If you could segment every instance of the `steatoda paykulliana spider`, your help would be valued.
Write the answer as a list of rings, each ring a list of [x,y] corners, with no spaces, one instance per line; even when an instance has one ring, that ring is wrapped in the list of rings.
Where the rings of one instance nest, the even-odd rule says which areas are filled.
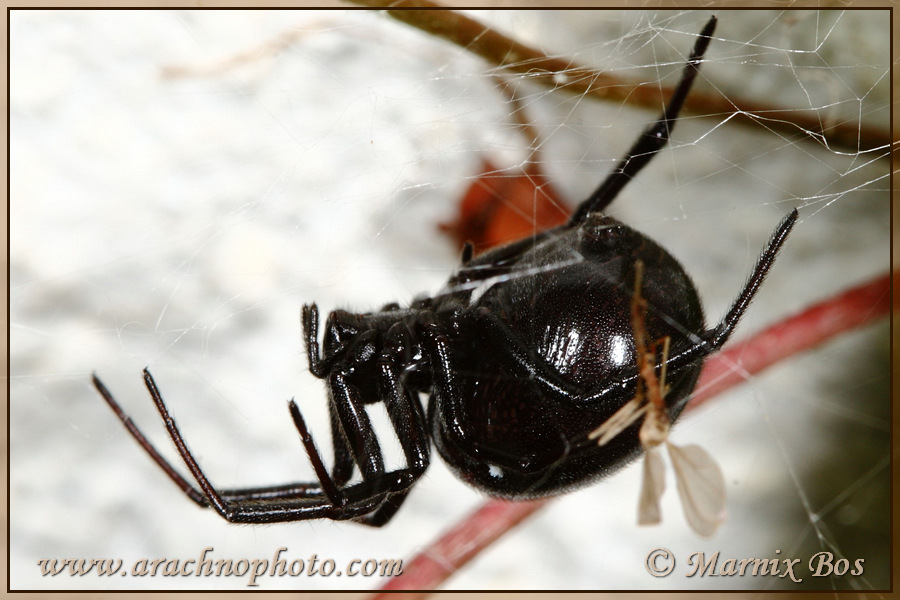
[[[240,489],[217,490],[203,472],[181,436],[149,371],[144,369],[144,380],[178,451],[200,488],[195,487],[164,459],[127,416],[95,374],[94,384],[131,434],[179,487],[200,506],[213,508],[229,522],[264,523],[322,518],[349,519],[377,527],[391,519],[429,463],[431,443],[460,478],[496,497],[523,499],[559,494],[611,474],[641,453],[637,424],[632,424],[601,447],[588,435],[635,397],[639,379],[630,306],[638,261],[644,264],[640,293],[650,309],[642,326],[650,340],[669,338],[668,350],[656,368],[665,370],[665,407],[670,422],[677,419],[696,383],[704,359],[722,347],[751,302],[798,217],[795,209],[779,223],[741,292],[718,325],[706,329],[698,293],[680,264],[660,245],[602,212],[633,177],[665,146],[715,28],[714,16],[699,34],[678,85],[659,119],[643,132],[626,155],[594,193],[577,208],[567,224],[475,256],[471,243],[464,246],[461,266],[437,295],[416,299],[405,309],[393,303],[374,313],[330,312],[320,348],[317,305],[303,306],[302,323],[311,374],[327,382],[334,464],[327,469],[294,400],[288,407],[319,481]],[[365,405],[383,401],[405,457],[405,467],[388,471]],[[426,411],[420,393],[430,394]]]

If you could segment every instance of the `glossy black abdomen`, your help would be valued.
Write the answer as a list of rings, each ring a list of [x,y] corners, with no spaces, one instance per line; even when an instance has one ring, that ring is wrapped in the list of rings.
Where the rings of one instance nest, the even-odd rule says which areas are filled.
[[[653,241],[613,219],[597,216],[586,227],[550,239],[522,256],[508,280],[488,288],[472,303],[499,317],[528,350],[581,392],[577,397],[549,393],[534,382],[517,376],[501,362],[499,352],[485,347],[487,340],[472,340],[469,348],[459,348],[456,356],[463,378],[462,440],[444,434],[440,421],[432,419],[433,438],[440,453],[462,479],[494,495],[517,498],[551,495],[599,478],[640,453],[635,426],[602,448],[592,444],[572,445],[635,396],[634,378],[625,388],[616,384],[635,372],[634,331],[631,315],[635,261],[645,263],[641,293],[650,306],[645,325],[652,340],[670,336],[672,349],[691,344],[686,335],[704,330],[702,310],[693,284],[678,262]],[[675,417],[697,380],[699,362],[667,375],[670,390],[666,398]],[[588,401],[581,399],[609,388],[601,400]],[[550,265],[535,271],[530,265]]]

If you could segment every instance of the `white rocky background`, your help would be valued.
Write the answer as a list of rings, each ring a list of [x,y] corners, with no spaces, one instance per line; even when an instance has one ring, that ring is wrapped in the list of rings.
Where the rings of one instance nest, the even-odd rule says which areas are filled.
[[[282,545],[296,558],[406,558],[484,500],[435,461],[392,523],[380,530],[324,521],[266,526],[232,526],[187,500],[129,438],[89,383],[95,370],[145,432],[179,464],[141,381],[141,369],[149,365],[189,444],[214,483],[225,488],[314,479],[287,412],[286,399],[296,397],[323,447],[328,439],[323,385],[306,371],[298,313],[303,302],[363,311],[438,289],[457,263],[459,249],[437,231],[485,157],[511,167],[527,154],[484,62],[373,12],[18,11],[11,13],[11,588],[247,589],[246,578],[40,577],[36,561],[43,558],[194,558],[208,545],[216,558],[268,558]],[[887,328],[884,322],[778,366],[685,418],[672,432],[675,443],[698,443],[717,457],[728,480],[729,518],[713,539],[700,539],[687,528],[670,479],[662,526],[639,529],[634,520],[640,470],[635,465],[601,483],[557,500],[447,582],[451,589],[678,589],[795,588],[783,580],[682,577],[689,552],[720,550],[722,557],[807,556],[809,548],[848,553],[855,542],[829,540],[833,532],[867,535],[868,517],[887,528],[887,514],[876,498],[888,486]],[[735,337],[741,337],[890,267],[886,152],[861,154],[770,131],[765,122],[741,128],[718,116],[682,119],[672,144],[615,202],[609,212],[667,246],[693,276],[712,322],[724,312],[777,221],[796,205],[802,219]],[[781,107],[816,107],[822,118],[844,118],[888,128],[888,16],[883,12],[724,12],[698,85]],[[528,44],[639,79],[674,78],[709,12],[550,12],[479,15]],[[590,192],[655,114],[525,86],[525,104],[544,141],[544,170],[573,204]],[[261,579],[261,589],[357,589],[378,586],[377,578]],[[648,575],[643,558],[655,547],[668,547],[682,560],[676,574],[658,580]],[[166,79],[163,66],[209,67],[256,48],[259,56],[216,73]],[[860,439],[876,445],[855,467],[828,470],[834,448],[853,454]],[[883,573],[851,584],[837,578],[812,583],[826,587],[888,587]],[[823,467],[835,481],[823,500],[815,490]],[[382,443],[396,462],[400,453],[385,430]],[[267,44],[287,33],[290,42],[275,52]]]

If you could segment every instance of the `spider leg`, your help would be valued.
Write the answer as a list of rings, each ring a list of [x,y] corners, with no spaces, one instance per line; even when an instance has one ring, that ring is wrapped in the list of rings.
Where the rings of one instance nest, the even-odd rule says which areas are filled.
[[[457,403],[454,399],[462,397],[462,390],[460,378],[460,372],[456,367],[452,356],[450,340],[443,328],[431,319],[429,315],[423,315],[421,326],[421,332],[426,351],[430,357],[433,382],[432,394],[433,400],[429,407],[429,413],[436,412],[440,415],[447,433],[460,439],[464,439],[465,429],[464,420]]]
[[[408,494],[411,487],[426,470],[429,464],[430,446],[425,417],[417,393],[405,386],[402,381],[401,368],[397,366],[403,364],[405,323],[396,323],[387,333],[385,346],[377,364],[379,375],[380,392],[384,400],[389,417],[404,453],[407,468],[393,471],[391,475],[401,481],[404,489],[389,495],[380,509],[358,521],[373,526],[381,526],[390,520],[400,507]]]
[[[308,367],[311,373],[318,378],[324,378],[328,368],[321,359],[318,338],[318,306],[314,303],[310,305],[304,305],[301,314],[302,327],[307,351]],[[338,487],[345,485],[352,476],[354,465],[346,439],[341,432],[339,419],[331,403],[330,410],[330,416],[334,462],[331,477]]]
[[[385,473],[382,453],[373,428],[358,390],[350,381],[346,373],[337,371],[328,376],[332,402],[336,412],[340,426],[354,460],[364,480],[375,478]]]
[[[235,514],[233,510],[211,483],[203,472],[196,460],[186,445],[174,420],[170,415],[149,370],[145,369],[144,375],[145,384],[158,409],[168,432],[179,453],[211,506],[225,519],[231,521],[235,521]]]
[[[398,415],[397,413],[406,411],[397,411],[389,407],[388,409],[407,461],[407,468],[393,471],[385,475],[392,478],[391,489],[400,491],[385,492],[385,499],[378,509],[355,520],[359,523],[375,527],[380,527],[387,523],[401,507],[412,487],[426,469],[429,463],[429,443],[426,438],[421,437],[424,433],[424,423],[410,424],[418,430],[413,436],[408,436],[402,433],[402,427],[398,427],[398,422],[406,422],[406,415]],[[425,439],[425,444],[420,446],[417,439]],[[382,484],[382,489],[388,487]]]
[[[352,476],[354,471],[354,464],[352,455],[345,436],[343,435],[339,419],[333,404],[330,407],[330,421],[334,459],[331,475],[332,478],[338,486],[346,485]]]
[[[314,498],[275,494],[266,499],[255,498],[249,501],[227,501],[208,479],[187,447],[174,420],[170,415],[149,371],[145,369],[144,374],[146,385],[164,421],[166,427],[176,447],[210,504],[222,517],[231,522],[252,523],[265,523],[301,520],[316,518],[351,519],[372,512],[382,501],[378,494],[373,494],[367,485],[352,486],[341,491],[347,499],[337,505],[329,498]],[[311,459],[318,455],[307,432],[307,436],[303,440]],[[292,414],[299,414],[296,404],[291,402]],[[333,491],[323,485],[322,492],[326,496]],[[319,460],[321,471],[327,475]],[[276,490],[283,490],[283,486],[277,486]]]
[[[342,435],[337,436],[335,444],[342,439],[359,467],[365,481],[373,486],[372,493],[382,497],[382,503],[376,511],[355,520],[370,526],[380,526],[389,521],[405,500],[410,488],[424,472],[429,464],[430,444],[426,429],[424,414],[416,393],[403,384],[399,365],[404,364],[405,323],[398,323],[388,331],[382,352],[377,362],[380,395],[384,400],[388,415],[403,450],[407,467],[386,473],[376,437],[355,388],[339,373],[330,377],[335,400],[333,406]]]
[[[320,357],[320,347],[318,341],[318,306],[314,303],[310,305],[303,305],[301,313],[301,320],[307,351],[308,367],[311,373],[318,378],[323,378],[326,371],[326,367]]]
[[[107,388],[97,376],[93,375],[94,386],[112,409],[132,436],[174,482],[196,503],[202,507],[212,506],[229,522],[263,523],[321,518],[342,519],[352,519],[362,517],[378,509],[384,502],[383,494],[373,490],[373,485],[369,481],[342,489],[345,499],[344,506],[334,506],[319,483],[293,483],[273,486],[224,490],[216,490],[202,472],[186,445],[174,421],[170,416],[150,372],[145,370],[145,383],[165,422],[168,431],[180,453],[200,486],[200,491],[190,483],[162,456],[124,412]],[[388,487],[401,488],[400,483],[387,481]]]
[[[569,221],[568,226],[580,224],[592,213],[601,211],[612,202],[625,185],[645,167],[657,152],[666,145],[684,101],[699,70],[699,65],[709,43],[717,21],[714,15],[707,23],[699,35],[682,73],[681,79],[659,119],[648,127],[638,138],[626,155],[601,184],[593,194],[576,209]]]
[[[295,404],[291,404],[291,413],[326,496],[338,506],[343,506],[347,501],[340,489],[352,478],[354,467],[359,466],[364,483],[371,483],[375,502],[382,505],[371,514],[356,518],[362,524],[380,526],[387,522],[399,508],[410,488],[428,465],[429,443],[425,429],[421,406],[414,393],[408,391],[402,386],[396,373],[390,370],[391,358],[387,349],[380,359],[381,386],[390,418],[406,455],[408,468],[386,473],[380,448],[358,391],[338,369],[328,374],[334,365],[328,365],[321,359],[318,338],[318,310],[316,304],[303,307],[302,322],[310,371],[319,378],[327,378],[331,392],[330,415],[332,442],[335,460],[330,477]],[[394,348],[402,347],[402,325],[387,334]],[[392,309],[394,305],[387,305],[384,309]]]
[[[798,212],[796,208],[782,219],[757,261],[755,267],[740,293],[718,326],[706,332],[704,336],[713,350],[718,350],[728,339],[759,289],[798,218]]]
[[[424,471],[428,463],[428,453],[427,438],[424,438],[424,425],[411,420],[403,398],[398,401],[387,399],[388,411],[408,461],[409,468],[385,472],[379,448],[370,424],[366,425],[351,424],[351,430],[360,429],[354,437],[365,438],[371,436],[370,451],[373,443],[377,455],[374,460],[370,457],[364,457],[377,468],[363,470],[363,482],[340,490],[335,487],[335,482],[328,474],[315,447],[301,414],[294,401],[290,403],[291,413],[323,488],[335,507],[339,511],[350,504],[355,512],[339,517],[324,515],[333,518],[352,518],[361,524],[378,527],[387,523],[400,507],[410,488]],[[405,430],[407,424],[413,426],[417,433],[409,436]],[[352,499],[348,499],[347,490],[352,490]],[[369,508],[365,511],[357,510],[361,505]],[[359,404],[358,409],[364,412],[365,408]],[[343,424],[340,433],[344,435]],[[418,413],[421,422],[421,409]],[[367,418],[362,422],[369,423]],[[344,515],[340,511],[335,514]],[[413,407],[412,413],[417,413]],[[420,444],[424,439],[425,445]]]
[[[208,507],[209,503],[203,493],[194,488],[156,449],[142,433],[132,420],[124,411],[96,374],[92,374],[92,383],[132,436],[169,477],[189,498],[202,507]]]
[[[93,373],[92,380],[95,387],[132,436],[139,444],[188,497],[200,506],[205,508],[211,506],[203,492],[194,487],[163,457],[123,410],[111,393],[97,376]],[[223,499],[230,502],[276,498],[284,499],[291,498],[309,498],[322,497],[324,493],[318,483],[291,483],[277,486],[225,489],[219,492]]]
[[[701,359],[719,350],[729,338],[760,287],[775,261],[780,250],[798,219],[798,210],[794,209],[782,219],[773,233],[741,291],[726,314],[718,325],[703,332],[698,340],[687,348],[673,349],[666,364],[668,369],[676,369]]]
[[[315,472],[320,482],[323,492],[333,506],[341,507],[346,504],[346,499],[334,480],[329,474],[317,449],[296,402],[292,399],[289,403],[289,410],[300,437]]]
[[[383,349],[377,363],[380,393],[384,400],[388,415],[403,450],[408,470],[417,477],[426,470],[429,463],[430,445],[425,415],[417,393],[404,384],[403,373],[406,363],[405,356],[406,324],[401,322],[394,325],[387,332]]]
[[[363,524],[377,526],[385,524],[399,507],[409,488],[425,469],[420,465],[422,452],[427,457],[427,447],[424,451],[415,446],[418,441],[416,434],[408,435],[404,428],[410,421],[403,407],[409,399],[388,400],[388,412],[403,446],[411,468],[386,472],[381,449],[358,390],[350,381],[347,374],[337,371],[328,376],[331,393],[333,414],[336,415],[335,448],[347,448],[364,481],[349,488],[338,489],[335,480],[329,476],[316,449],[295,403],[291,402],[291,413],[323,488],[338,510],[350,502],[365,503],[371,510],[351,517]],[[355,498],[349,501],[345,493],[347,489],[353,489]],[[390,497],[402,492],[402,497]],[[421,430],[421,424],[412,423]],[[403,393],[401,388],[397,387],[398,393]]]

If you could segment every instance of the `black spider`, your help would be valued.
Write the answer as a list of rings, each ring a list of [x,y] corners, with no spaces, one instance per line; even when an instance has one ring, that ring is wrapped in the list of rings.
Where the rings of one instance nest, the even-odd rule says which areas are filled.
[[[349,519],[380,527],[390,519],[429,464],[431,443],[461,479],[497,497],[523,499],[557,494],[612,473],[641,453],[636,423],[601,447],[587,435],[636,395],[638,377],[630,306],[636,261],[644,262],[642,295],[652,308],[644,325],[650,340],[670,338],[669,354],[663,358],[669,387],[664,400],[672,422],[678,417],[696,383],[703,360],[724,344],[753,298],[797,218],[796,209],[781,221],[736,300],[718,326],[706,329],[696,289],[678,262],[657,243],[601,212],[666,143],[716,24],[713,17],[700,33],[676,89],[660,119],[647,129],[593,195],[580,205],[567,224],[474,257],[471,243],[464,247],[461,267],[438,295],[415,300],[407,309],[393,303],[374,313],[331,312],[320,349],[317,305],[303,306],[302,319],[310,372],[328,383],[334,465],[329,473],[294,401],[289,402],[290,412],[319,482],[219,491],[211,484],[188,449],[148,370],[143,377],[177,448],[199,486],[199,490],[178,473],[145,438],[95,375],[93,383],[132,435],[191,499],[201,506],[211,506],[229,522],[262,523],[316,518]],[[387,472],[365,405],[383,401],[405,456],[406,467]],[[431,394],[425,411],[419,393]]]

